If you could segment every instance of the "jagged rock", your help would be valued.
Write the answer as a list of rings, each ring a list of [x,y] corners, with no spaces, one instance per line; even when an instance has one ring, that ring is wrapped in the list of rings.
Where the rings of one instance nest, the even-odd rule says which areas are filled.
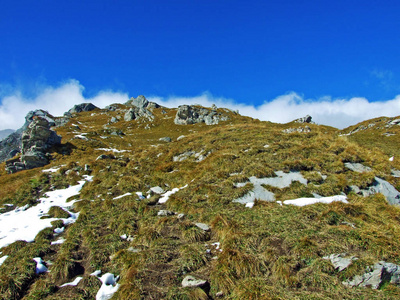
[[[150,121],[154,120],[154,115],[148,110],[142,107],[132,107],[125,113],[124,118],[125,121],[132,121],[139,118],[143,118],[148,120]]]
[[[166,142],[170,142],[173,140],[169,137],[163,137],[158,140]]]
[[[342,271],[348,267],[353,261],[359,259],[354,256],[346,257],[348,255],[345,253],[342,253],[338,254],[332,254],[329,256],[322,257],[324,258],[322,259],[330,260],[335,269],[339,271],[339,272]]]
[[[312,117],[308,115],[306,115],[306,116],[295,120],[294,122],[299,123],[313,123],[311,124],[315,123],[312,121]]]
[[[157,103],[153,102],[149,102],[143,95],[140,95],[136,98],[132,98],[124,104],[128,106],[133,106],[139,108],[145,108],[149,109],[158,108],[160,107]]]
[[[112,104],[105,107],[105,109],[109,111],[115,111],[119,108],[118,107],[116,104]]]
[[[370,287],[373,289],[377,289],[383,284],[389,282],[396,285],[400,285],[400,266],[392,263],[388,263],[383,261],[381,261],[370,267],[369,268],[368,272],[361,275],[356,275],[353,279],[342,282],[345,285],[352,287],[356,286],[363,287]]]
[[[205,280],[198,279],[190,275],[189,275],[185,277],[182,282],[182,287],[186,288],[187,287],[201,287],[207,284],[207,281]]]
[[[182,105],[178,107],[175,119],[174,118],[174,123],[178,125],[184,125],[200,123],[204,123],[207,125],[217,125],[220,121],[224,121],[228,120],[228,117],[219,113],[215,110],[211,110],[204,108],[194,106],[186,105]]]
[[[22,155],[19,159],[6,162],[6,169],[9,173],[13,173],[23,169],[30,169],[46,165],[49,161],[48,149],[53,146],[61,143],[61,137],[57,135],[54,131],[50,129],[51,123],[45,118],[36,116],[26,129],[22,134],[21,141],[21,151]]]
[[[84,112],[91,111],[97,108],[96,106],[91,103],[84,103],[76,105],[67,112],[69,114]]]

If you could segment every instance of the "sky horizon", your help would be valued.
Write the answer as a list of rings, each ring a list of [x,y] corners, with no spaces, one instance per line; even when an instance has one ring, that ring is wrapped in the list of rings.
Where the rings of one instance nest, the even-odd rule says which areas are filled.
[[[248,1],[186,1],[182,0],[162,1],[55,1],[45,0],[34,2],[24,0],[4,3],[0,15],[0,129],[12,128],[17,130],[28,110],[42,108],[58,116],[79,102],[92,101],[100,103],[118,102],[142,94],[151,99],[156,99],[169,108],[183,101],[205,105],[216,102],[217,106],[239,109],[241,113],[258,119],[284,123],[309,113],[317,123],[343,128],[373,117],[386,116],[391,117],[400,115],[400,65],[395,63],[399,60],[400,37],[398,33],[400,2],[394,1],[377,2],[372,0],[358,1]]]

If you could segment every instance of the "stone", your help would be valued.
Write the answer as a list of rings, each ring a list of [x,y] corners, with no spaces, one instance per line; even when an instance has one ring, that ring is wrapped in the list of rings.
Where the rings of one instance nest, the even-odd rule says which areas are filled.
[[[190,275],[189,275],[185,277],[182,282],[182,287],[186,288],[187,287],[201,287],[207,284],[207,281],[205,280],[198,279]]]
[[[96,158],[96,162],[98,160],[110,159],[112,159],[115,158],[109,155],[103,154],[102,154],[100,155]]]
[[[110,119],[110,123],[114,123],[118,122],[118,119],[114,117],[113,117]]]
[[[152,193],[158,194],[162,194],[164,193],[164,189],[160,188],[162,187],[157,186],[155,187],[151,187],[150,190]]]
[[[207,224],[203,223],[195,223],[195,227],[196,226],[204,231],[210,231],[210,228]]]
[[[6,168],[7,172],[12,173],[24,169],[30,169],[43,166],[49,163],[49,156],[48,150],[53,146],[61,143],[61,137],[57,135],[54,131],[50,129],[52,123],[51,123],[45,118],[35,116],[32,121],[23,132],[21,136],[21,156],[19,159],[6,162]]]
[[[173,140],[169,137],[163,137],[158,140],[166,142],[170,142]]]
[[[132,107],[125,113],[124,118],[125,121],[132,121],[139,118],[146,119],[150,121],[154,120],[154,115],[148,110],[142,107],[138,108],[139,107]]]
[[[355,172],[362,173],[369,172],[373,170],[370,167],[362,165],[361,163],[355,163],[347,162],[343,164],[345,165],[344,166],[349,169]]]
[[[185,218],[185,214],[181,213],[177,215],[177,219],[181,219],[180,220]]]
[[[304,126],[306,127],[290,128],[284,129],[283,132],[286,133],[290,134],[291,133],[307,133],[311,132],[311,128],[308,126]]]
[[[178,141],[186,137],[184,136],[186,135],[182,135],[178,137],[177,140]]]
[[[345,253],[341,253],[339,254],[332,254],[329,256],[324,256],[323,259],[330,260],[335,269],[339,271],[339,272],[342,271],[348,267],[353,261],[359,259],[354,256],[346,257],[348,255]]]
[[[167,216],[174,215],[174,212],[172,212],[168,210],[161,210],[159,211],[158,211],[157,215],[160,216]]]
[[[204,123],[207,125],[216,125],[221,121],[225,121],[229,119],[228,116],[222,114],[215,111],[200,107],[188,105],[182,105],[178,107],[178,109],[174,121],[175,124],[180,125],[184,125],[200,123]]]
[[[295,120],[294,122],[299,123],[315,123],[313,122],[312,121],[312,117],[310,115],[306,115],[306,116]]]
[[[77,105],[76,105],[67,112],[67,115],[70,115],[74,113],[77,113],[91,111],[97,108],[96,106],[91,103],[82,103]]]
[[[389,283],[397,285],[400,285],[400,266],[392,263],[388,263],[383,261],[381,261],[372,266],[369,267],[367,272],[362,275],[356,275],[353,279],[342,282],[345,285],[352,287],[358,286],[359,287],[369,287],[373,289],[377,289],[383,284],[388,282]]]

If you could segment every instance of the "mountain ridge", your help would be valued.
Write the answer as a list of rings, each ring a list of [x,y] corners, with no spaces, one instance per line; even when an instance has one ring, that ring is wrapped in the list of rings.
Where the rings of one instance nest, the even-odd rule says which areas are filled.
[[[53,128],[62,138],[60,143],[49,150],[49,165],[9,174],[5,172],[5,162],[0,164],[0,203],[3,207],[0,222],[6,222],[6,215],[29,210],[46,201],[43,197],[49,192],[62,193],[73,187],[81,189],[70,198],[71,206],[67,209],[61,204],[43,212],[40,218],[52,218],[51,226],[40,231],[32,242],[16,241],[0,249],[0,295],[6,299],[92,299],[109,289],[115,299],[317,299],[336,298],[359,299],[397,299],[400,295],[396,274],[400,259],[400,208],[388,202],[384,189],[380,190],[376,182],[382,182],[397,191],[400,187],[398,154],[389,150],[398,148],[396,124],[384,127],[397,118],[381,118],[382,125],[367,126],[380,119],[369,120],[344,130],[308,122],[278,124],[252,119],[223,108],[194,106],[173,109],[151,105],[139,96],[127,104],[116,104],[88,111],[70,112],[61,125]],[[372,286],[365,278],[372,269],[375,282],[372,289],[365,288],[362,284]],[[36,275],[38,262],[50,270]],[[306,206],[293,206],[299,198]],[[187,125],[175,123],[177,116]],[[381,135],[389,130],[394,132],[391,136]],[[78,215],[71,224],[65,221]]]

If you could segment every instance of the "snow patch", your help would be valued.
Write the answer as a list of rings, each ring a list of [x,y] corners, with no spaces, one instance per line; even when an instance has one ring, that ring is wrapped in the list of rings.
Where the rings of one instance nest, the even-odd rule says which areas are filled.
[[[129,193],[126,193],[122,195],[118,196],[112,199],[115,200],[128,196],[132,195],[132,194],[128,192]]]
[[[0,267],[8,257],[8,255],[7,255],[0,257]]]
[[[161,198],[159,199],[158,203],[162,204],[163,203],[167,202],[170,196],[174,194],[180,190],[187,187],[189,185],[186,185],[180,188],[175,188],[170,191],[167,192],[163,194]]]
[[[283,201],[283,203],[280,201],[276,201],[280,204],[300,206],[313,205],[311,204],[321,203],[328,204],[334,202],[342,202],[348,204],[347,197],[343,195],[336,195],[334,196],[325,197],[317,198],[300,198],[291,200],[287,200]]]
[[[74,281],[67,283],[64,284],[59,287],[71,286],[75,286],[84,278],[82,277],[77,277]]]
[[[116,283],[119,277],[115,278],[113,274],[109,273],[105,273],[101,278],[99,278],[102,283],[102,285],[96,295],[96,300],[107,300],[111,298],[112,298],[113,294],[118,290],[119,286],[120,285]]]
[[[52,227],[51,222],[60,219],[58,218],[51,218],[41,219],[41,217],[46,215],[51,206],[58,206],[68,211],[70,218],[62,219],[65,225],[75,222],[80,213],[69,212],[68,210],[76,201],[67,202],[67,199],[71,197],[79,194],[81,189],[86,181],[79,181],[78,185],[71,186],[65,189],[46,192],[44,197],[39,199],[39,203],[33,207],[25,206],[0,215],[0,248],[7,246],[19,240],[24,240],[28,242],[33,242],[37,234],[42,230],[48,227]]]
[[[121,150],[110,148],[98,148],[94,150],[103,151],[109,152],[110,151],[117,153],[129,152],[131,150]]]
[[[48,271],[47,267],[44,264],[44,262],[41,257],[37,257],[32,259],[36,262],[36,271],[35,269],[36,274],[39,274],[44,273]]]

